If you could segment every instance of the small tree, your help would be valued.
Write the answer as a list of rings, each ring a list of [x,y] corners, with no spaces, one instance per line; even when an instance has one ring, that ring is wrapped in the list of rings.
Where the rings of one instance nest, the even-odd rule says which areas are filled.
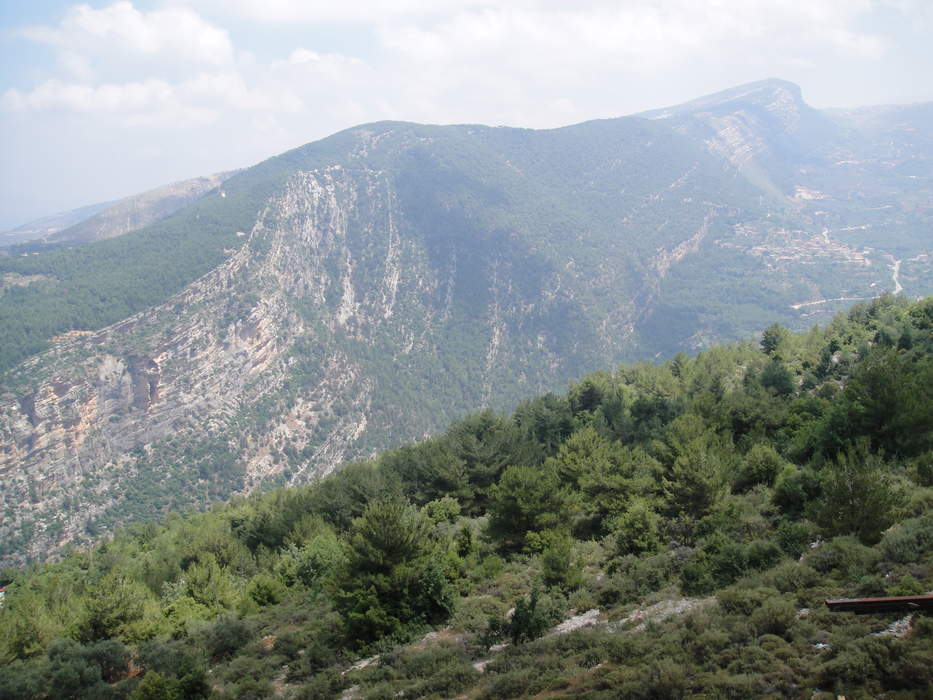
[[[626,512],[615,519],[613,529],[618,553],[622,555],[638,555],[654,552],[661,546],[658,531],[661,519],[648,499],[641,497],[637,497],[632,499]]]
[[[574,539],[566,532],[547,532],[542,539],[544,547],[540,557],[544,582],[546,586],[562,588],[566,590],[572,590],[577,588],[583,583],[582,566],[580,560],[575,556],[573,551]]]
[[[528,534],[553,528],[562,524],[565,507],[565,495],[560,488],[559,480],[553,465],[549,464],[541,468],[518,466],[508,468],[498,483],[490,489],[489,532],[506,550],[517,550],[525,547]]]
[[[894,523],[896,510],[903,502],[904,497],[892,484],[890,467],[881,456],[870,452],[867,440],[861,440],[826,466],[821,475],[823,498],[813,506],[813,518],[829,536],[852,534],[865,544],[875,544],[880,540],[882,532]]]
[[[775,358],[781,359],[791,335],[789,330],[777,323],[774,323],[763,332],[761,343],[762,350],[768,355]]]
[[[543,635],[551,625],[552,619],[539,604],[539,594],[537,590],[533,590],[528,598],[524,598],[518,601],[508,626],[508,634],[513,644],[517,644],[535,639]]]
[[[86,606],[83,618],[79,624],[78,635],[79,639],[87,642],[114,637],[120,637],[126,634],[130,624],[142,618],[148,591],[143,585],[122,576],[109,575],[102,579],[100,583],[91,589],[90,595],[86,599]]]
[[[349,559],[341,571],[335,574],[335,598],[338,609],[343,615],[355,643],[361,646],[386,636],[403,634],[406,624],[439,622],[449,614],[453,605],[452,594],[436,550],[431,523],[419,510],[397,499],[373,502],[359,519],[354,520],[351,533]]]

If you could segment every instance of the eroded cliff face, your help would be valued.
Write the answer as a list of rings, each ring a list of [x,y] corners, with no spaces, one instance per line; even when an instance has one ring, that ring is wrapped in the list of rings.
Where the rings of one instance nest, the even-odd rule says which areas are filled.
[[[501,264],[479,283],[488,289],[488,305],[463,311],[452,297],[457,275],[486,275],[482,269],[457,270],[456,251],[432,264],[424,242],[408,230],[390,179],[381,171],[334,168],[295,174],[260,214],[246,244],[220,266],[159,307],[91,334],[72,334],[17,369],[9,384],[16,389],[0,396],[0,478],[4,513],[1,537],[17,545],[7,561],[39,556],[98,531],[97,522],[119,521],[143,481],[171,495],[173,478],[179,489],[211,488],[216,495],[245,491],[265,483],[300,482],[328,472],[345,459],[369,453],[374,445],[424,435],[438,423],[408,423],[398,388],[436,383],[438,410],[444,414],[442,393],[452,384],[471,383],[476,406],[491,400],[495,365],[512,363],[522,353],[545,357],[541,376],[513,378],[518,397],[555,380],[565,362],[543,337],[527,347],[506,342],[510,329],[525,321],[542,288],[516,293],[508,269]],[[475,370],[445,367],[439,348],[464,320],[464,314],[478,315],[480,333],[464,337],[464,352],[479,356]],[[197,474],[197,456],[206,449],[216,455],[206,473]],[[228,477],[220,484],[211,472],[220,461]],[[187,502],[183,494],[165,500],[176,505]],[[544,286],[558,284],[545,275]]]

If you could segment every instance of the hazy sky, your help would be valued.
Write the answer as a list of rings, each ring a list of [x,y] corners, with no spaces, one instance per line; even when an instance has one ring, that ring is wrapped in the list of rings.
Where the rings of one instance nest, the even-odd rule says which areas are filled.
[[[933,0],[499,0],[139,0],[77,4],[55,0],[0,0],[0,230],[61,210],[129,195],[170,181],[243,166],[355,124],[382,119],[549,127],[665,106],[752,80],[778,76],[801,85],[806,100],[816,107],[933,101]]]

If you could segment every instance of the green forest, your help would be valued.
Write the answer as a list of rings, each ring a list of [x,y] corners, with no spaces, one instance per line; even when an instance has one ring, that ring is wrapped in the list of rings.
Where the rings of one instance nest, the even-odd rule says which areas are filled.
[[[917,698],[933,688],[933,619],[915,614],[905,635],[896,615],[829,613],[823,601],[834,598],[923,594],[933,589],[933,298],[912,302],[887,294],[800,335],[774,324],[757,341],[720,346],[692,357],[681,353],[662,365],[638,364],[596,373],[571,384],[566,394],[527,399],[509,417],[482,411],[453,424],[441,435],[350,464],[311,485],[240,498],[203,513],[170,515],[164,522],[134,525],[88,551],[71,551],[55,562],[0,572],[5,594],[0,611],[0,698],[496,698],[569,696],[591,698]],[[576,615],[594,624],[557,634],[554,626]]]

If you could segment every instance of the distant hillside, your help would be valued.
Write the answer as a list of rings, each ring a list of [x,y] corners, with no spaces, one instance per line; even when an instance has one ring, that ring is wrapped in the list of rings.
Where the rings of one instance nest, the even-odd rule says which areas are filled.
[[[865,122],[817,112],[804,103],[795,85],[767,80],[675,109],[663,118],[625,117],[541,131],[468,125],[442,127],[390,122],[358,126],[240,171],[214,190],[153,225],[107,240],[0,261],[0,367],[0,501],[5,509],[2,551],[10,562],[43,555],[70,542],[88,541],[122,522],[150,519],[175,507],[199,506],[259,487],[307,482],[352,458],[428,435],[479,407],[508,411],[527,395],[562,389],[576,376],[623,361],[666,358],[727,339],[747,338],[776,320],[794,329],[832,318],[835,310],[888,290],[914,296],[933,293],[929,240],[931,184],[923,108],[882,111]]]
[[[24,243],[45,237],[72,226],[91,217],[110,206],[114,202],[106,202],[86,206],[48,216],[29,222],[10,231],[0,233],[0,248]]]
[[[43,242],[51,245],[82,243],[116,237],[159,221],[181,209],[203,195],[217,188],[234,173],[226,172],[208,176],[194,178],[159,187],[116,202],[87,219],[44,237]]]
[[[116,237],[162,220],[208,192],[217,188],[232,175],[233,171],[181,181],[163,186],[113,202],[91,205],[37,220],[6,233],[0,233],[0,247],[21,244],[9,253],[19,255],[40,252],[66,245],[72,245]]]

